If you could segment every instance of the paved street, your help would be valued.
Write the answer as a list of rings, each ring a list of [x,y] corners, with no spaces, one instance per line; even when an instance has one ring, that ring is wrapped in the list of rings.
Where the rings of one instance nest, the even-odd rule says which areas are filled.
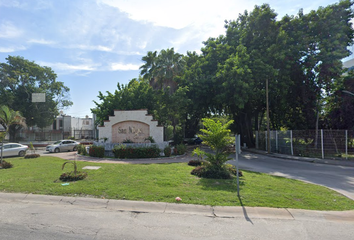
[[[236,207],[218,207],[178,204],[116,200],[24,194],[0,193],[0,225],[1,239],[11,240],[20,239],[144,239],[264,239],[287,239],[291,240],[304,239],[322,239],[326,240],[341,239],[353,239],[354,233],[354,211],[334,212],[268,208]],[[239,157],[240,169],[256,171],[298,179],[330,187],[354,199],[354,167],[320,164],[288,160],[245,152]],[[79,156],[74,152],[49,154],[67,159],[74,159],[86,161],[111,162],[125,164],[129,163],[164,162],[160,159],[154,160],[145,159],[141,160],[118,161],[110,159],[101,159]],[[187,162],[192,158],[187,155],[164,160],[168,162]]]
[[[300,180],[325,186],[335,190],[353,199],[354,199],[354,167],[350,166],[343,166],[305,162],[290,160],[285,160],[278,158],[245,152],[240,155],[239,164],[240,169],[248,170],[266,173]],[[236,161],[229,161],[234,165]]]
[[[300,239],[305,240],[315,239],[328,240],[338,239],[345,240],[353,239],[354,233],[354,211],[336,212],[314,211],[286,209],[239,207],[216,207],[193,205],[147,202],[53,196],[22,194],[0,193],[0,239],[10,240],[21,239],[35,240],[48,239],[54,240],[58,239],[100,239],[104,240],[115,239],[212,239],[235,239],[252,240],[256,239],[269,240],[285,239],[290,240]]]

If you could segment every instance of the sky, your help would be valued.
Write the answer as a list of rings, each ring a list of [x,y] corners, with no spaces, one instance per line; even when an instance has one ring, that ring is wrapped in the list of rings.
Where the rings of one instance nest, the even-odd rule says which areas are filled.
[[[186,54],[188,50],[199,52],[204,42],[210,37],[216,37],[225,33],[224,20],[236,20],[239,14],[245,11],[252,11],[255,5],[266,3],[278,14],[278,20],[285,15],[296,15],[302,7],[305,13],[338,2],[333,0],[268,0],[267,2],[258,0],[220,0],[216,1],[194,0],[181,0],[177,1],[163,0],[13,0],[0,0],[0,62],[5,62],[8,56],[21,56],[42,66],[51,67],[57,75],[57,81],[63,82],[65,86],[70,87],[70,96],[73,106],[63,110],[64,114],[78,117],[93,116],[90,109],[96,106],[95,101],[99,102],[97,97],[100,91],[104,94],[108,91],[113,93],[117,88],[117,84],[127,84],[131,79],[139,77],[139,67],[144,64],[141,59],[150,51],[158,51],[173,47],[176,53]]]

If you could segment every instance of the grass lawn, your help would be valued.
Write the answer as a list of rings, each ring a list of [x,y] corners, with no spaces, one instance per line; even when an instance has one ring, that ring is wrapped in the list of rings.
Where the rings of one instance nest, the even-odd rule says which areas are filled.
[[[71,183],[67,186],[62,186],[62,182],[58,180],[61,173],[73,170],[72,164],[67,164],[62,171],[61,166],[66,160],[54,157],[42,157],[35,159],[13,158],[7,158],[6,161],[13,163],[14,167],[9,169],[0,169],[0,191],[55,195],[76,196],[88,196],[100,198],[168,202],[175,202],[175,197],[181,197],[183,203],[192,204],[228,206],[242,206],[308,209],[313,210],[347,210],[354,209],[354,201],[351,200],[336,192],[323,187],[285,178],[272,176],[266,174],[244,171],[244,177],[240,178],[240,200],[237,196],[236,180],[201,179],[189,174],[193,168],[185,163],[161,164],[114,164],[82,162],[78,161],[77,165],[80,170],[85,166],[101,166],[100,170],[84,170],[89,173],[87,179]]]

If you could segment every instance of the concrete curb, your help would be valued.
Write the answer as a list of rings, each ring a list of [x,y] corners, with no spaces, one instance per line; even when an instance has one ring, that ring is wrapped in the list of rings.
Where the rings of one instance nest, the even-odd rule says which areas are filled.
[[[296,209],[275,208],[253,207],[216,206],[210,206],[177,203],[150,202],[121,200],[103,199],[80,197],[72,197],[45,195],[26,194],[18,193],[0,193],[0,199],[2,204],[21,203],[25,204],[52,205],[64,205],[89,209],[105,209],[109,211],[116,211],[142,213],[180,214],[193,215],[199,215],[207,217],[226,218],[244,218],[251,223],[253,219],[270,219],[288,220],[327,221],[354,222],[354,210],[350,211],[315,211]]]

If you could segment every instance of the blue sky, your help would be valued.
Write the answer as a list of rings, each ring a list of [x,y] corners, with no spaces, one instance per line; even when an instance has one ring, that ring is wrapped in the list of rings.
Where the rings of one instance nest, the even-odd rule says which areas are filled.
[[[246,10],[251,11],[255,5],[261,5],[265,1],[255,0],[242,1],[238,0],[220,0],[216,1],[186,0],[173,1],[165,0],[28,0],[0,0],[0,62],[6,62],[6,56],[21,56],[40,65],[50,67],[58,74],[57,81],[61,81],[70,88],[70,99],[75,104],[71,107],[63,110],[65,114],[77,117],[91,116],[90,108],[94,108],[98,93],[107,91],[114,92],[117,88],[117,83],[126,84],[130,80],[139,76],[139,68],[142,64],[141,58],[149,51],[154,51],[174,47],[175,51],[185,55],[187,51],[199,51],[202,46],[202,42],[211,37],[215,37],[225,33],[223,21],[237,19],[238,15]],[[280,18],[285,15],[296,15],[301,7],[306,14],[311,10],[317,10],[319,6],[325,6],[338,2],[331,0],[313,1],[297,0],[272,0],[267,2]]]

